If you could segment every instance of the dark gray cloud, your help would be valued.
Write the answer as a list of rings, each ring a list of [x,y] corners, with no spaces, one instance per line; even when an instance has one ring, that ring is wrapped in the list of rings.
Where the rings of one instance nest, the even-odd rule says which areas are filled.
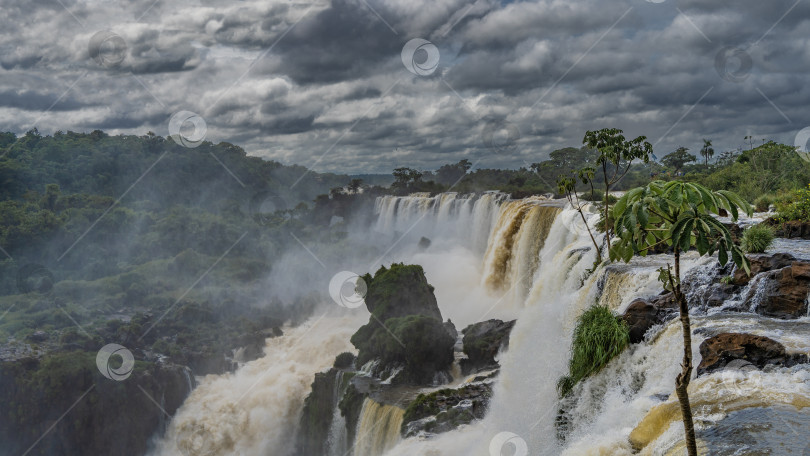
[[[0,45],[0,123],[19,134],[36,125],[40,131],[105,129],[113,133],[141,134],[149,130],[166,136],[168,119],[181,109],[196,112],[206,119],[209,140],[238,143],[252,154],[327,171],[384,172],[403,165],[427,169],[468,157],[487,167],[518,167],[544,158],[555,148],[579,144],[585,131],[614,125],[630,135],[648,135],[660,157],[680,145],[698,149],[702,138],[713,138],[716,150],[738,148],[746,135],[792,143],[796,133],[810,124],[810,86],[806,84],[810,61],[810,4],[793,0],[718,2],[687,0],[644,1],[548,0],[505,2],[490,0],[349,0],[143,1],[94,0],[4,1]],[[441,55],[436,72],[421,77],[408,71],[401,61],[400,50],[412,38],[423,38],[435,44]],[[521,134],[514,149],[497,155],[485,146],[481,132],[491,120],[514,126]],[[100,31],[119,37],[124,48],[107,47],[94,54],[88,43]]]

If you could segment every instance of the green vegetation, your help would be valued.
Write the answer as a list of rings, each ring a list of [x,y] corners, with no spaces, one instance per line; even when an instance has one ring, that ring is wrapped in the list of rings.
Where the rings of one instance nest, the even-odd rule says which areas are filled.
[[[629,343],[629,330],[626,323],[620,318],[614,315],[608,307],[596,305],[585,311],[578,319],[573,337],[571,358],[568,365],[569,373],[558,381],[557,388],[561,397],[567,396],[580,381],[602,369],[611,359],[620,354]]]
[[[772,245],[774,238],[774,231],[770,226],[763,224],[758,224],[747,228],[743,232],[741,243],[741,249],[747,253],[763,253]]]
[[[718,259],[721,265],[727,264],[729,252],[735,264],[750,273],[749,263],[739,246],[735,244],[727,227],[713,216],[723,210],[729,213],[733,220],[737,220],[740,209],[750,216],[753,208],[736,194],[723,190],[715,192],[695,183],[654,181],[646,186],[628,191],[614,206],[615,227],[617,239],[610,249],[611,259],[620,259],[628,263],[634,255],[645,255],[657,246],[664,244],[673,249],[674,272],[671,267],[661,268],[659,278],[666,289],[672,292],[678,305],[684,341],[682,369],[676,379],[676,393],[680,403],[686,437],[686,447],[690,456],[697,456],[697,451],[691,407],[687,391],[693,367],[692,358],[691,327],[688,304],[681,288],[680,255],[695,247],[701,256],[718,252]]]
[[[776,220],[780,222],[797,221],[810,221],[810,184],[805,188],[799,189],[792,192],[789,197],[780,200],[776,202],[776,209],[777,213]]]

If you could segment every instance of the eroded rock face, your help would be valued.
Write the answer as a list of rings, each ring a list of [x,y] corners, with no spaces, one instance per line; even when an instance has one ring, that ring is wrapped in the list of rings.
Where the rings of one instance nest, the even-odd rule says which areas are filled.
[[[428,282],[421,266],[413,265],[394,264],[389,268],[381,267],[373,277],[367,273],[363,278],[368,288],[365,302],[368,310],[383,322],[391,318],[401,317],[413,315],[424,315],[442,321],[442,316],[434,294],[434,289]]]
[[[145,454],[150,437],[163,432],[168,421],[162,410],[173,416],[195,384],[186,367],[164,362],[141,362],[127,379],[116,381],[103,377],[96,365],[95,353],[76,352],[54,353],[40,359],[24,359],[0,364],[0,403],[5,404],[0,415],[0,439],[3,443],[0,454],[22,454],[29,450],[29,454],[78,456],[83,455],[109,455],[136,456]],[[63,420],[59,417],[69,409],[71,413]],[[160,403],[159,408],[150,399]]]
[[[408,407],[403,418],[401,432],[403,437],[410,437],[418,435],[428,435],[441,433],[453,430],[464,424],[483,418],[491,397],[492,388],[491,383],[483,382],[470,384],[457,389],[444,389],[428,394],[420,394]]]
[[[810,292],[810,263],[794,261],[790,266],[767,272],[761,281],[758,287],[751,289],[745,298],[745,302],[753,306],[753,310],[758,314],[770,317],[788,319],[795,319],[807,315],[808,307],[807,299]]]
[[[760,369],[768,365],[780,365],[789,366],[808,361],[806,355],[790,355],[786,353],[785,348],[781,343],[767,337],[741,333],[721,333],[703,341],[699,348],[702,359],[697,368],[698,375],[711,373],[728,367],[737,360],[742,360]]]
[[[673,313],[667,309],[657,306],[643,299],[637,299],[629,304],[622,317],[629,327],[630,343],[639,343],[644,340],[644,336],[650,328],[667,320],[670,316]]]
[[[476,370],[491,367],[497,367],[496,357],[499,351],[508,348],[510,333],[517,320],[505,322],[497,319],[493,319],[470,325],[462,331],[463,352],[469,357],[461,362],[462,372],[467,374]]]
[[[774,228],[775,235],[778,237],[787,238],[791,238],[810,239],[810,222],[800,221],[790,221],[782,223],[777,221],[772,218],[768,218],[764,223]]]
[[[357,364],[361,366],[372,360],[378,360],[371,373],[382,380],[396,373],[393,382],[421,385],[440,384],[450,378],[449,372],[454,359],[454,347],[456,340],[443,322],[432,287],[427,281],[421,266],[415,265],[394,264],[389,268],[381,267],[372,278],[368,273],[364,278],[369,290],[364,301],[372,315],[368,323],[359,329],[351,338],[352,344],[358,349]]]
[[[747,255],[750,263],[750,268],[751,274],[749,275],[742,269],[735,267],[732,276],[732,284],[740,286],[745,285],[755,276],[760,273],[782,268],[791,265],[797,259],[788,253],[777,253],[772,255],[765,254]]]

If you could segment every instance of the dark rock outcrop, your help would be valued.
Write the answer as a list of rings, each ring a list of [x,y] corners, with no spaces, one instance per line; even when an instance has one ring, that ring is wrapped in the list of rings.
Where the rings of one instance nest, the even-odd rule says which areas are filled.
[[[305,400],[297,437],[297,455],[306,455],[326,454],[328,436],[335,408],[338,404],[340,391],[338,382],[342,380],[345,373],[337,369],[333,368],[327,371],[315,374],[310,393]]]
[[[372,360],[379,360],[372,373],[379,378],[384,378],[398,372],[393,381],[397,383],[407,383],[421,385],[440,383],[450,377],[448,373],[454,359],[453,349],[456,340],[446,328],[433,293],[433,287],[428,283],[421,266],[413,265],[394,264],[389,268],[381,267],[373,278],[368,274],[363,277],[369,289],[365,299],[368,310],[372,313],[369,323],[360,328],[351,338],[351,342],[358,350],[357,364],[362,365]]]
[[[629,330],[630,343],[639,343],[644,340],[644,336],[651,327],[662,323],[667,320],[671,313],[668,310],[655,305],[643,299],[637,299],[630,303],[621,318],[627,323]]]
[[[363,278],[367,286],[365,301],[367,308],[376,318],[383,322],[391,318],[401,317],[413,315],[424,315],[435,319],[441,322],[442,318],[434,293],[434,288],[428,283],[421,266],[415,265],[392,264],[390,268],[381,267],[373,277],[368,273]]]
[[[183,402],[193,386],[193,379],[186,367],[168,363],[138,361],[131,375],[120,381],[104,378],[96,366],[96,352],[76,352],[51,353],[40,359],[25,359],[0,363],[0,402],[3,406],[0,416],[0,439],[3,443],[0,454],[58,455],[75,456],[93,454],[136,456],[145,455],[151,436],[164,431],[168,421],[164,411],[172,416]],[[64,420],[60,417],[69,409],[69,414]]]
[[[782,268],[790,265],[797,259],[791,255],[786,253],[778,253],[771,255],[766,254],[746,255],[750,263],[750,276],[742,269],[735,267],[732,276],[732,284],[740,286],[746,285],[750,279],[760,273]]]
[[[467,424],[474,420],[483,418],[488,406],[492,390],[491,383],[473,383],[457,389],[444,389],[428,394],[421,394],[409,404],[404,414],[401,431],[403,437],[410,437],[420,434],[437,434],[453,430],[463,424]]]
[[[786,353],[783,344],[767,337],[741,333],[721,333],[703,341],[699,348],[702,359],[697,368],[698,375],[710,373],[723,369],[736,360],[742,360],[760,369],[768,365],[778,365],[789,366],[807,362],[807,355],[790,355]]]
[[[463,350],[468,358],[461,361],[462,373],[468,374],[476,370],[498,366],[495,358],[499,351],[507,349],[509,344],[509,337],[516,320],[506,322],[495,319],[473,324],[462,330],[463,338]]]
[[[789,266],[767,272],[756,289],[751,289],[745,298],[745,303],[754,305],[754,311],[761,315],[778,318],[789,319],[795,319],[807,315],[808,308],[807,299],[810,292],[810,262],[796,261]]]
[[[763,223],[772,227],[776,237],[800,239],[810,239],[810,222],[795,220],[797,221],[780,222],[772,218],[768,218]]]

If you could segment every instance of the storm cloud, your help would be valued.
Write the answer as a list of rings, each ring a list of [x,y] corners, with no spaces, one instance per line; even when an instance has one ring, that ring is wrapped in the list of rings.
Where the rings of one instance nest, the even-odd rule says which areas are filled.
[[[704,138],[712,139],[717,151],[738,149],[746,136],[792,143],[797,132],[810,124],[808,72],[810,63],[810,4],[794,0],[718,2],[691,0],[617,0],[545,0],[521,2],[450,0],[214,1],[114,0],[32,1],[4,1],[0,47],[0,129],[22,133],[36,126],[41,133],[103,129],[111,133],[168,135],[168,118],[180,110],[198,113],[208,125],[206,140],[239,144],[253,155],[332,172],[388,172],[399,165],[430,169],[466,158],[480,167],[520,167],[543,159],[556,148],[579,145],[586,130],[617,126],[630,135],[648,135],[659,157],[682,145],[698,151]],[[407,42],[417,38],[433,43],[439,55],[438,66],[421,72],[407,69],[400,54]],[[520,132],[517,144],[506,153],[495,153],[481,136],[487,124],[503,131]],[[407,62],[423,63],[432,47],[422,47]]]

